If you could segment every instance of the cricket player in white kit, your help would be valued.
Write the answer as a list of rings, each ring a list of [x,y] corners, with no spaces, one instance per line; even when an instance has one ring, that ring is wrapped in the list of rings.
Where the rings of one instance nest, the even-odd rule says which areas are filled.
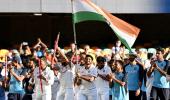
[[[85,61],[85,65],[80,69],[79,70],[77,74],[78,77],[82,80],[81,82],[80,89],[78,93],[78,98],[76,99],[81,100],[97,100],[97,91],[96,86],[94,82],[96,77],[97,77],[97,70],[93,64],[93,57],[90,55],[86,55]]]
[[[55,76],[54,79],[54,83],[51,88],[52,88],[52,100],[56,100],[57,94],[59,90],[60,84],[58,76],[60,76],[58,72],[58,70],[55,66],[53,69],[53,71]]]
[[[74,96],[73,85],[74,87],[73,83],[74,77],[73,71],[69,64],[67,65],[58,64],[59,68],[60,68],[59,72],[60,74],[59,76],[60,86],[59,90],[57,94],[57,100],[74,100]],[[71,66],[73,66],[72,64]]]
[[[34,71],[33,77],[34,78],[30,81],[35,84],[34,93],[32,96],[33,100],[51,100],[51,86],[54,82],[54,74],[52,70],[48,67],[47,66],[45,61],[44,61],[45,59],[46,58],[42,59],[44,60],[40,59],[41,71],[41,75],[39,71],[39,67],[36,67]],[[40,82],[40,77],[41,79],[41,83]],[[42,86],[41,84],[42,83]]]
[[[74,100],[74,93],[73,89],[74,83],[74,75],[75,77],[74,72],[75,74],[74,68],[74,64],[70,62],[66,56],[65,57],[64,52],[63,54],[59,48],[58,49],[58,50],[61,56],[62,56],[61,63],[58,62],[56,65],[57,68],[58,66],[59,70],[59,74],[60,72],[59,78],[60,86],[59,90],[57,94],[57,99],[55,100]]]
[[[107,67],[106,60],[104,57],[99,56],[98,58],[97,56],[97,69],[98,77],[96,79],[95,84],[96,82],[97,92],[98,98],[96,99],[101,100],[109,100],[109,81],[111,81],[111,73],[112,73],[110,68],[108,65]]]

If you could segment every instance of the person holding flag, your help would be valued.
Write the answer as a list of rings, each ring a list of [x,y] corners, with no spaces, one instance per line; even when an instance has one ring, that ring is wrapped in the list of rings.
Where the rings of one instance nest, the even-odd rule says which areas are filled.
[[[60,75],[59,76],[60,87],[58,92],[57,95],[57,99],[55,100],[74,100],[74,92],[73,87],[74,89],[73,85],[74,87],[74,70],[75,66],[74,65],[65,55],[58,46],[57,48],[56,46],[56,49],[60,55],[61,59],[59,60],[58,58],[59,63],[58,61],[57,64],[54,66],[57,67],[58,71]]]

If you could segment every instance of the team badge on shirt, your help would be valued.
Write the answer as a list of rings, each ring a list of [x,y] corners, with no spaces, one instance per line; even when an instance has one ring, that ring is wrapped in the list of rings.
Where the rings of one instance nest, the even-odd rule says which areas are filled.
[[[137,70],[137,67],[134,67],[134,70]]]
[[[105,72],[105,70],[102,71]]]

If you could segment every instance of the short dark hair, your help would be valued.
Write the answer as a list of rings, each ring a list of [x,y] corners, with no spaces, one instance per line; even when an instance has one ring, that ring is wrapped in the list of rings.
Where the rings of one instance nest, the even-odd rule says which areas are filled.
[[[137,54],[131,53],[129,53],[129,58],[137,58],[138,57]]]
[[[122,66],[124,66],[124,62],[121,60],[116,60],[116,62],[117,62]]]
[[[104,57],[100,56],[98,57],[97,58],[97,62],[106,62],[106,59]]]
[[[164,53],[164,49],[162,47],[158,47],[157,49],[156,47],[156,50],[161,52]]]
[[[151,59],[152,58],[154,54],[152,53],[148,53],[147,57],[149,58],[147,59]]]
[[[46,57],[44,56],[43,55],[40,59],[44,61],[46,61]]]
[[[12,59],[12,63],[13,62],[19,63],[20,61],[19,57],[13,57]]]
[[[86,54],[86,58],[89,57],[93,60],[93,57],[92,56],[88,54],[87,56]]]

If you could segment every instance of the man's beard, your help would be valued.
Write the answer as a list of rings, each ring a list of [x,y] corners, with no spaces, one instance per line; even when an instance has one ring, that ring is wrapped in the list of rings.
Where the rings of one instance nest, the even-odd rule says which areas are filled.
[[[98,69],[102,69],[104,66],[103,64],[102,66],[98,66]]]
[[[136,59],[134,58],[130,58],[129,61],[132,62]]]

